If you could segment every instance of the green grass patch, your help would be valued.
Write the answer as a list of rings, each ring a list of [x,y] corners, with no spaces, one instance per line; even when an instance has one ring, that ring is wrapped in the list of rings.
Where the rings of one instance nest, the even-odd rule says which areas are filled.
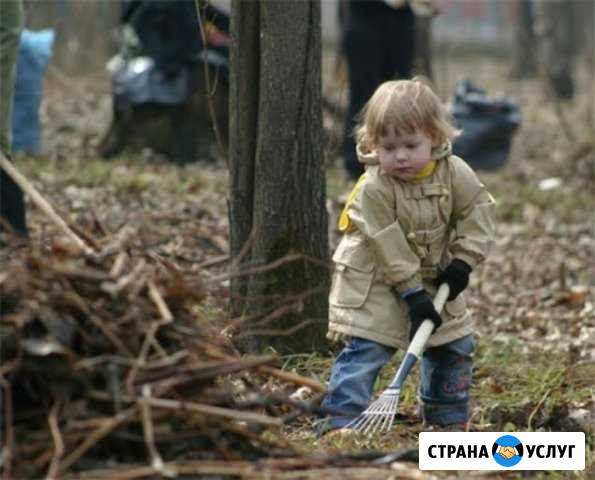
[[[590,402],[592,394],[592,382],[586,379],[595,378],[595,364],[589,363],[575,365],[565,364],[559,357],[547,352],[523,352],[521,343],[484,342],[480,341],[475,357],[474,385],[472,392],[478,406],[473,422],[482,429],[517,431],[562,430],[572,425],[564,420],[570,407]]]
[[[588,189],[572,189],[563,187],[546,191],[539,189],[538,185],[528,184],[517,185],[512,190],[509,184],[499,183],[489,187],[491,192],[497,200],[498,204],[497,211],[499,219],[505,221],[522,221],[523,211],[526,206],[531,205],[554,216],[562,222],[584,221],[584,212],[591,208],[593,200],[593,193]]]
[[[227,171],[218,167],[212,167],[199,163],[180,166],[172,162],[147,160],[142,158],[139,154],[131,154],[125,151],[122,155],[108,160],[101,158],[52,158],[45,156],[34,156],[19,155],[16,160],[17,166],[29,179],[41,182],[46,189],[72,185],[79,187],[113,187],[116,195],[123,198],[153,189],[182,198],[187,195],[209,193],[225,195],[228,189],[228,178]]]
[[[574,406],[587,405],[592,397],[592,380],[595,376],[595,364],[568,364],[546,352],[525,352],[521,342],[504,343],[491,341],[487,338],[480,338],[474,357],[474,375],[472,393],[474,414],[470,426],[470,431],[561,431],[576,427],[566,421],[568,409]],[[331,451],[352,451],[366,449],[393,450],[417,445],[418,432],[425,431],[421,421],[416,415],[419,378],[419,365],[415,366],[407,381],[399,403],[399,413],[405,414],[405,420],[397,423],[390,433],[381,433],[368,437],[360,435],[327,436],[317,440],[314,435],[315,419],[306,419],[288,428],[286,434],[290,440],[298,442],[302,451],[312,452],[322,448]],[[335,358],[316,354],[300,354],[282,357],[283,369],[327,381]],[[377,380],[374,391],[377,395],[388,386],[398,367],[403,354],[399,351],[382,370]],[[592,437],[588,441],[588,450],[593,448]]]

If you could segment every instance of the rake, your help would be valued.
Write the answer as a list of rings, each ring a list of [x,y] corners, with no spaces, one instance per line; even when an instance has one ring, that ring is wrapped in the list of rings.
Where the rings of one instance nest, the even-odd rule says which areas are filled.
[[[393,423],[397,410],[401,390],[408,375],[421,354],[427,341],[433,331],[433,323],[429,320],[425,320],[418,329],[412,340],[396,374],[391,383],[369,407],[356,418],[344,427],[371,435],[379,431],[389,431]],[[439,314],[442,310],[449,294],[449,285],[441,284],[433,302]]]

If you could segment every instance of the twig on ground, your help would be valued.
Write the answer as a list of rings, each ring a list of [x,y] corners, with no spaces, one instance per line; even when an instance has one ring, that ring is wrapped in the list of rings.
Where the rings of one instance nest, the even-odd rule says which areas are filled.
[[[197,268],[202,269],[209,267],[210,267],[223,263],[229,260],[230,258],[229,254],[222,254],[224,255],[220,255],[213,257],[209,258],[206,260],[202,262],[197,265]]]
[[[151,413],[151,406],[150,402],[151,396],[151,387],[148,385],[144,385],[142,391],[142,398],[138,398],[138,402],[141,412],[144,437],[151,462],[151,466],[159,473],[167,477],[174,477],[176,474],[175,470],[165,468],[164,462],[155,445],[153,423]]]
[[[113,344],[118,350],[122,354],[129,357],[133,357],[132,353],[120,339],[111,329],[104,320],[97,315],[93,314],[89,312],[88,318]]]
[[[18,170],[8,159],[4,154],[0,152],[0,166],[11,178],[31,199],[40,210],[45,213],[48,218],[62,230],[62,232],[86,254],[90,256],[95,256],[95,251],[91,248],[78,236],[71,230],[68,225],[56,212],[49,202],[43,198],[43,197],[24,175],[21,174]]]
[[[0,385],[2,386],[4,399],[4,415],[5,437],[3,453],[3,480],[12,480],[12,463],[15,445],[14,442],[14,435],[12,395],[12,384],[2,376],[0,376]]]
[[[82,457],[85,453],[102,439],[123,423],[138,413],[138,406],[134,406],[124,411],[119,413],[114,417],[106,420],[103,425],[86,437],[84,441],[64,459],[60,466],[59,473],[63,473]]]
[[[311,388],[316,391],[325,393],[327,389],[325,386],[319,382],[313,379],[299,375],[294,373],[281,370],[273,367],[267,366],[260,366],[259,370],[282,380],[287,381],[300,386],[306,386]]]
[[[109,281],[105,282],[101,284],[101,289],[115,297],[137,279],[142,274],[146,266],[146,262],[142,257],[134,267],[131,272],[124,276],[118,279],[116,283]]]
[[[47,474],[47,480],[52,480],[58,477],[58,474],[60,466],[60,460],[64,452],[64,444],[60,430],[58,419],[61,403],[60,401],[56,401],[52,407],[48,418],[48,422],[54,445],[54,453]]]
[[[218,282],[234,278],[253,275],[254,274],[268,272],[286,264],[299,260],[304,260],[316,264],[328,267],[327,263],[313,257],[301,254],[289,254],[285,256],[269,263],[265,265],[253,267],[240,271],[234,271],[211,277],[208,280],[212,282]]]
[[[150,402],[153,407],[194,412],[207,415],[226,418],[234,420],[271,426],[281,426],[283,423],[281,419],[251,412],[244,412],[226,408],[209,405],[167,399],[155,398],[151,398]]]
[[[306,319],[295,325],[290,328],[270,329],[253,329],[247,330],[235,336],[235,339],[238,339],[251,336],[287,336],[292,335],[311,324],[316,322],[316,319]]]
[[[162,325],[172,322],[174,317],[168,307],[153,280],[149,280],[147,283],[150,298],[151,298],[157,307],[157,308],[162,318],[161,326]]]
[[[117,256],[115,260],[109,273],[110,277],[114,278],[118,278],[121,274],[124,268],[129,257],[127,253],[122,251]]]

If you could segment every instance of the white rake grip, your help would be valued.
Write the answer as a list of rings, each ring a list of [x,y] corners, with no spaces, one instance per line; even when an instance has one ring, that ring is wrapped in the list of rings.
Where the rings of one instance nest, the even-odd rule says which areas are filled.
[[[430,320],[424,320],[414,336],[396,374],[388,387],[377,400],[355,419],[345,426],[368,433],[372,433],[379,428],[389,429],[392,424],[396,412],[401,389],[408,375],[415,364],[432,332],[434,324]],[[435,309],[440,313],[446,303],[450,290],[448,284],[441,284],[433,301]]]
[[[407,352],[412,354],[419,358],[425,345],[432,333],[434,326],[433,322],[430,320],[424,320],[418,329],[408,348]],[[434,298],[433,303],[436,310],[440,314],[448,298],[450,291],[448,284],[444,283],[440,285],[440,286]]]
[[[426,319],[421,324],[412,340],[396,374],[388,388],[399,392],[412,368],[419,358],[427,341],[432,333],[435,324],[430,320]],[[437,312],[441,312],[447,300],[450,290],[448,284],[441,284],[433,301],[434,306]]]

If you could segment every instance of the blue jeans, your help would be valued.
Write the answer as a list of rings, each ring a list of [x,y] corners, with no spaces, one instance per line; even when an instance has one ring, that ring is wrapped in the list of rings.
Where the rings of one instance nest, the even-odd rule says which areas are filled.
[[[470,399],[469,391],[471,383],[472,365],[471,355],[475,346],[475,340],[471,334],[446,344],[426,349],[421,360],[421,380],[419,389],[420,413],[423,419],[428,423],[444,425],[468,421],[470,415],[469,403]],[[354,337],[338,356],[332,369],[329,382],[328,393],[321,404],[331,415],[329,422],[331,428],[342,428],[366,409],[370,402],[375,381],[380,370],[392,357],[396,350],[373,341]]]

